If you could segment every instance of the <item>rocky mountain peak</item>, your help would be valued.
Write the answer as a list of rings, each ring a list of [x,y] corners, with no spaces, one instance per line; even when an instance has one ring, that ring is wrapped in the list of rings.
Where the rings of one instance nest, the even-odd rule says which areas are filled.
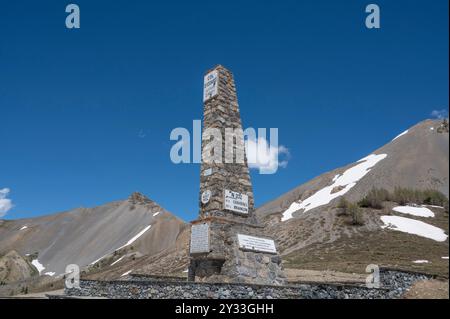
[[[447,119],[443,119],[442,123],[439,126],[437,130],[438,133],[449,133],[449,124]]]
[[[143,194],[139,192],[133,192],[129,197],[128,199],[131,203],[136,204],[151,204],[152,202],[150,199]]]

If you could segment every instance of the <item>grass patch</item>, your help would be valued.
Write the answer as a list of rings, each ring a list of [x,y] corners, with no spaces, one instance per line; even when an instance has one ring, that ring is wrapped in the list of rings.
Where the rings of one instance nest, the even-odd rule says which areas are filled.
[[[353,273],[365,273],[366,266],[371,264],[413,271],[423,272],[442,276],[448,278],[448,261],[441,258],[443,256],[448,256],[448,242],[439,243],[416,236],[399,232],[391,231],[383,232],[369,232],[349,237],[342,237],[332,243],[317,243],[291,253],[284,258],[284,267],[289,268],[320,270],[329,270]],[[420,259],[430,260],[429,264],[415,264],[411,261]]]
[[[373,188],[368,192],[358,204],[360,207],[364,207],[368,208],[368,207],[376,209],[380,209],[384,208],[383,203],[384,202],[389,200],[390,198],[390,194],[386,189],[380,188]]]
[[[341,197],[337,207],[338,209],[337,216],[343,217],[347,217],[348,222],[347,223],[351,225],[358,226],[364,225],[363,211],[362,210],[357,204],[349,202],[343,197]]]
[[[382,188],[373,188],[357,203],[361,207],[379,209],[383,209],[384,207],[383,203],[387,201],[395,202],[401,205],[411,204],[426,205],[430,205],[443,206],[448,213],[449,200],[444,194],[439,191],[431,189],[424,190],[400,187],[396,187],[392,193],[387,190]]]

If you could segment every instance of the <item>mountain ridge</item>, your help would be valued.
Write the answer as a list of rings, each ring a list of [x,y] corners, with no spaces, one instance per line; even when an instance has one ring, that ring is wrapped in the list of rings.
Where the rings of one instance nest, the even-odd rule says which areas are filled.
[[[332,178],[355,165],[361,160],[354,162],[321,174],[311,179],[278,197],[273,200],[267,202],[256,209],[256,214],[264,217],[267,213],[274,214],[278,213],[282,210],[288,208],[282,203],[291,203],[298,199],[300,193],[308,193],[321,188],[328,184]],[[448,134],[436,133],[437,129],[442,121],[438,120],[424,120],[415,125],[399,135],[386,144],[373,151],[372,154],[378,155],[392,152],[392,143],[399,143],[401,138],[407,138],[409,133],[414,133],[418,130],[422,131],[425,129],[432,133],[442,134],[438,147],[442,150],[442,160],[438,163],[439,169],[444,180],[437,190],[441,191],[448,197],[449,193],[448,164]],[[405,186],[406,182],[402,184],[401,179],[396,180],[399,182],[393,183],[390,178],[388,186],[385,180],[381,183],[374,179],[372,184],[364,188],[365,192],[374,187],[383,187],[391,190],[397,186]],[[362,194],[352,195],[352,188],[346,196],[350,195],[351,199],[357,200],[361,198]],[[411,175],[416,175],[417,172],[407,167]],[[388,154],[387,158],[382,160],[381,164],[392,156]],[[421,141],[422,145],[427,143],[425,141]],[[377,170],[377,165],[372,168]],[[408,145],[408,150],[412,147]],[[417,188],[422,188],[420,184]],[[419,161],[415,160],[412,164]],[[401,175],[407,175],[402,172]],[[423,184],[426,184],[425,179]]]
[[[15,249],[23,256],[37,254],[35,264],[45,267],[41,272],[62,275],[67,264],[77,264],[82,268],[86,267],[119,250],[135,250],[142,254],[151,254],[159,252],[173,245],[176,235],[185,224],[182,220],[141,194],[133,193],[128,199],[105,204],[91,208],[78,208],[60,213],[28,219],[12,220],[6,220],[0,226],[0,253]]]

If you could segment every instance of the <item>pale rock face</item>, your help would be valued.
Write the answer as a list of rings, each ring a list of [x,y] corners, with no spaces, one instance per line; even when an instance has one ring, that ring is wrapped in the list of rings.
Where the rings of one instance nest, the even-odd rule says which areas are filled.
[[[15,249],[21,255],[38,253],[33,261],[35,266],[41,274],[52,274],[56,276],[64,273],[67,265],[76,264],[82,269],[99,262],[100,267],[109,266],[112,262],[108,262],[114,254],[119,254],[114,260],[130,251],[140,255],[153,255],[176,246],[176,240],[180,233],[186,226],[186,224],[140,193],[133,193],[127,200],[115,202],[92,208],[81,208],[62,213],[24,220],[12,220],[0,225],[0,256],[3,251]],[[19,231],[24,225],[28,227]]]
[[[6,283],[11,282],[28,279],[34,275],[36,275],[36,271],[32,265],[24,258],[15,251],[12,250],[0,257],[0,282],[4,282]]]

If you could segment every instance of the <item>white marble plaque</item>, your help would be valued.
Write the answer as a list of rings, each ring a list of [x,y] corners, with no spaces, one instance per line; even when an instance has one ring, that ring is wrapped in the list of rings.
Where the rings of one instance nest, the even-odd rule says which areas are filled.
[[[209,224],[207,223],[204,223],[200,224],[195,224],[191,226],[190,254],[201,253],[208,253],[210,252],[209,241]]]
[[[270,239],[263,238],[246,235],[240,234],[236,235],[238,236],[239,248],[243,249],[256,251],[260,252],[275,253],[277,252],[276,249],[274,241]]]
[[[209,201],[211,197],[211,193],[212,194],[210,190],[207,190],[203,192],[201,196],[201,201],[203,204],[207,204]]]
[[[244,214],[248,214],[248,197],[247,195],[232,191],[228,190],[224,190],[224,209]]]
[[[203,102],[213,97],[218,94],[218,70],[214,70],[204,76],[204,83],[203,98]]]

